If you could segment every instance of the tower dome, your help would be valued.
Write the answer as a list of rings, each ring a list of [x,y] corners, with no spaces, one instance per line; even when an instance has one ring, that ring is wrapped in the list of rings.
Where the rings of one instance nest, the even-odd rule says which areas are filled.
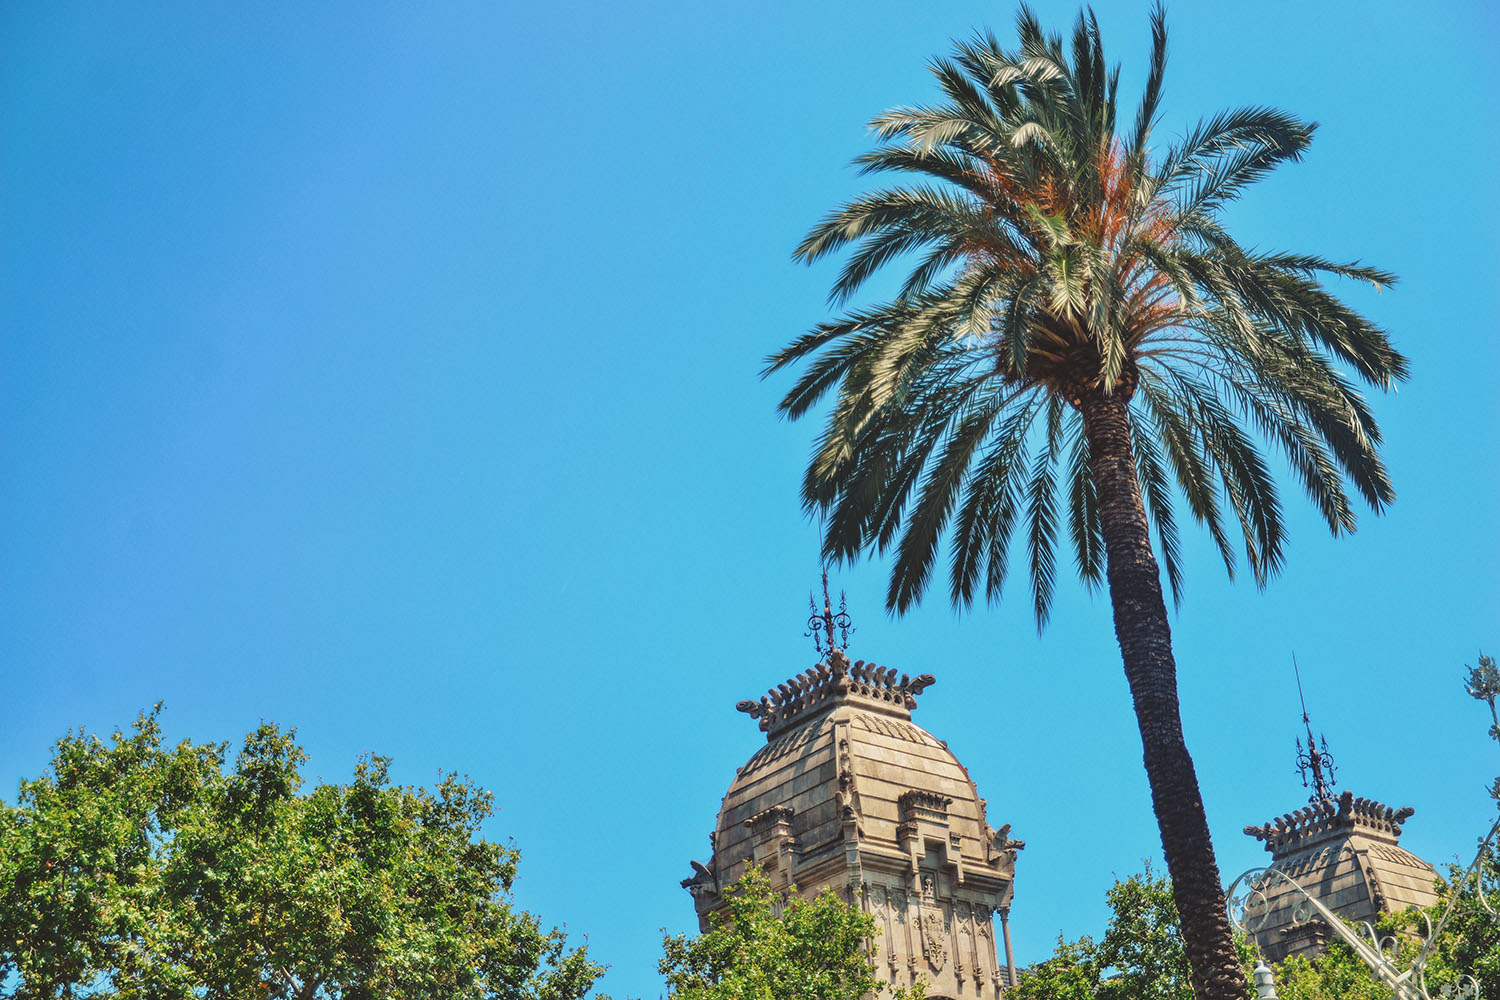
[[[1335,798],[1335,766],[1324,737],[1321,748],[1315,742],[1304,700],[1302,721],[1306,729],[1306,750],[1297,738],[1297,762],[1305,786],[1313,789],[1307,806],[1257,826],[1246,826],[1243,833],[1261,841],[1273,857],[1272,866],[1343,920],[1358,923],[1373,923],[1381,913],[1429,907],[1438,900],[1433,886],[1439,877],[1430,864],[1398,846],[1403,824],[1415,813],[1413,807],[1394,808],[1364,797],[1357,798],[1347,789]],[[1295,955],[1312,957],[1326,948],[1329,928],[1319,919],[1308,919],[1300,893],[1284,880],[1271,880],[1261,891],[1248,928],[1261,952],[1274,963]]]
[[[865,661],[850,662],[841,649],[830,648],[825,661],[769,691],[760,701],[741,701],[737,708],[758,720],[767,740],[738,771],[723,800],[712,839],[713,856],[682,884],[692,893],[702,928],[723,904],[723,894],[754,862],[780,891],[793,886],[809,894],[828,887],[874,916],[880,932],[873,957],[877,971],[898,986],[926,979],[929,997],[998,997],[1013,975],[1007,927],[1016,854],[1025,844],[1009,838],[1009,823],[996,830],[988,824],[985,804],[967,770],[943,742],[910,720],[918,695],[935,681],[930,673],[913,678]],[[999,914],[1007,959],[1004,973],[997,959],[992,916]]]
[[[1412,906],[1424,908],[1438,902],[1434,886],[1439,876],[1430,864],[1398,846],[1403,824],[1415,812],[1410,806],[1396,809],[1345,790],[1337,800],[1326,798],[1258,826],[1245,826],[1244,833],[1262,842],[1273,857],[1272,865],[1343,919],[1357,924],[1372,923],[1384,912],[1398,912]],[[1322,951],[1328,943],[1328,928],[1319,919],[1309,919],[1300,906],[1300,894],[1283,882],[1275,882],[1264,890],[1250,929],[1264,955],[1274,963],[1293,955],[1313,956]]]

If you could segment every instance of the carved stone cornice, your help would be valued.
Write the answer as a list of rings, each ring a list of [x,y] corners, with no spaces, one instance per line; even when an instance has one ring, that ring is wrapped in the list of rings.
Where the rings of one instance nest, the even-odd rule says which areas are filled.
[[[1257,826],[1245,826],[1243,833],[1263,842],[1266,850],[1278,856],[1298,851],[1329,837],[1358,832],[1394,842],[1400,837],[1403,823],[1415,813],[1411,806],[1396,809],[1374,800],[1354,797],[1351,791],[1345,790],[1337,801],[1325,799]]]
[[[861,660],[851,663],[841,650],[833,649],[825,661],[775,687],[759,700],[743,700],[737,703],[736,709],[759,720],[759,726],[770,740],[818,714],[839,704],[849,703],[886,714],[909,719],[918,695],[936,680],[930,672],[912,678],[895,670]]]
[[[790,806],[778,805],[768,808],[744,821],[743,825],[758,839],[769,835],[791,837],[791,821],[795,813]]]

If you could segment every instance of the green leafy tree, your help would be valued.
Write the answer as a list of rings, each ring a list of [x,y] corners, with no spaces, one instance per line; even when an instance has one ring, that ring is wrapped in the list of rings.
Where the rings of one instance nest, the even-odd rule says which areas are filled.
[[[1097,945],[1090,937],[1084,936],[1075,941],[1068,941],[1060,936],[1053,956],[1021,972],[1017,985],[1005,994],[1014,1000],[1096,1000],[1099,994],[1103,971],[1097,956]]]
[[[1143,873],[1115,883],[1105,894],[1111,913],[1104,935],[1097,944],[1088,935],[1071,942],[1060,938],[1054,956],[1022,973],[1017,987],[1008,995],[1020,1000],[1128,1000],[1149,997],[1155,1000],[1191,1000],[1190,972],[1183,947],[1178,916],[1169,880],[1154,873],[1148,865]]]
[[[1179,918],[1168,878],[1156,875],[1148,864],[1144,873],[1115,883],[1105,895],[1112,914],[1098,950],[1098,961],[1112,973],[1100,989],[1101,1000],[1129,1000],[1140,997],[1150,997],[1159,1000],[1192,1000],[1190,972],[1183,947]]]
[[[831,392],[835,399],[804,476],[803,503],[823,518],[826,558],[892,552],[888,607],[905,612],[928,588],[942,538],[949,539],[949,597],[959,607],[1000,596],[1019,532],[1039,628],[1048,618],[1056,578],[1058,534],[1065,533],[1084,583],[1107,586],[1197,996],[1238,998],[1243,986],[1195,771],[1183,739],[1161,568],[1177,596],[1182,573],[1175,497],[1205,527],[1232,574],[1236,561],[1235,525],[1253,578],[1262,585],[1283,563],[1283,511],[1262,440],[1276,447],[1335,535],[1354,530],[1356,519],[1346,483],[1378,512],[1395,496],[1378,453],[1381,433],[1354,379],[1386,390],[1407,375],[1407,364],[1383,332],[1328,290],[1324,278],[1347,278],[1381,287],[1395,279],[1383,270],[1308,255],[1245,248],[1224,227],[1223,208],[1276,165],[1303,156],[1315,127],[1281,111],[1253,106],[1203,120],[1162,153],[1153,144],[1168,46],[1163,12],[1157,8],[1144,96],[1132,121],[1117,122],[1117,69],[1107,67],[1096,19],[1082,12],[1067,44],[1023,7],[1018,17],[1019,49],[1007,51],[991,34],[955,44],[951,57],[932,60],[942,101],[887,111],[870,123],[880,145],[857,160],[865,171],[913,175],[918,183],[875,191],[834,210],[813,228],[795,252],[806,263],[852,247],[831,291],[832,302],[843,305],[887,265],[909,267],[894,297],[821,324],[769,358],[766,373],[804,363],[779,412],[799,419]]]
[[[1414,933],[1427,933],[1448,913],[1447,920],[1437,938],[1426,974],[1426,981],[1434,994],[1443,986],[1460,984],[1464,976],[1471,976],[1478,981],[1482,998],[1500,996],[1500,915],[1495,908],[1500,905],[1500,845],[1492,844],[1480,859],[1477,871],[1466,879],[1467,872],[1456,865],[1449,865],[1448,879],[1438,885],[1438,901],[1421,916],[1407,913],[1399,926]]]
[[[1323,952],[1312,959],[1300,956],[1289,957],[1274,967],[1276,989],[1279,1000],[1391,1000],[1392,988],[1380,982],[1365,963],[1358,958],[1350,947],[1341,940],[1333,939]],[[1400,953],[1409,959],[1415,950],[1410,942],[1401,942]]]
[[[480,825],[492,812],[491,794],[451,775],[433,791],[390,784],[387,758],[373,756],[358,763],[352,783],[302,789],[305,755],[290,732],[267,723],[249,735],[229,768],[226,744],[165,746],[155,710],[108,742],[82,732],[59,739],[47,774],[21,784],[17,806],[0,806],[0,974],[1,992],[18,999],[70,997],[364,1000],[368,998],[503,998],[507,1000],[578,1000],[604,971],[508,900],[519,858],[515,849],[478,839]]]
[[[869,952],[877,931],[874,918],[825,889],[810,901],[794,894],[783,904],[762,873],[752,868],[726,895],[726,912],[711,914],[712,929],[699,937],[667,936],[659,966],[672,1000],[855,1000],[876,996],[899,1000],[922,1000],[926,992],[921,984],[911,988],[893,988],[876,975]]]

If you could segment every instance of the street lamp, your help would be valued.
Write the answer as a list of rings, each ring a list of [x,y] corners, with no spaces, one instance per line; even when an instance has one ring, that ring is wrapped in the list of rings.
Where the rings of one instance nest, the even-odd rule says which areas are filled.
[[[1275,991],[1273,974],[1270,968],[1266,966],[1263,960],[1259,960],[1252,973],[1257,994],[1257,1000],[1279,1000]]]

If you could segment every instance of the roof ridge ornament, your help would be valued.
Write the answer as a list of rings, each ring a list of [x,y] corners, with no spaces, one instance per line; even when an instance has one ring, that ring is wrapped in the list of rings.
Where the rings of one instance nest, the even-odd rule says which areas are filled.
[[[884,714],[907,719],[916,707],[918,695],[936,682],[931,672],[913,678],[892,668],[861,660],[851,662],[842,650],[834,649],[825,660],[771,689],[759,700],[746,699],[737,703],[736,709],[758,720],[761,729],[771,739],[811,716],[839,704],[849,703]]]
[[[1399,839],[1403,825],[1416,812],[1410,805],[1397,809],[1375,800],[1356,796],[1346,788],[1337,800],[1327,799],[1316,802],[1258,826],[1245,826],[1243,833],[1263,842],[1267,851],[1289,853],[1327,835],[1359,832]]]
[[[841,590],[838,612],[833,611],[830,595],[826,562],[822,568],[821,576],[823,599],[823,609],[819,610],[814,596],[810,591],[809,598],[810,616],[808,620],[809,631],[803,635],[813,639],[816,651],[820,657],[831,654],[835,649],[847,651],[849,634],[853,631],[852,620],[847,611],[846,593]],[[839,634],[839,642],[835,643],[835,629]]]
[[[1322,733],[1321,750],[1314,739],[1302,689],[1296,657],[1293,652],[1294,669],[1302,710],[1302,718],[1308,740],[1305,751],[1300,739],[1296,737],[1297,755],[1297,764],[1304,788],[1312,788],[1308,803],[1313,805],[1334,799],[1334,789],[1337,784],[1335,777],[1336,768],[1325,737]]]

